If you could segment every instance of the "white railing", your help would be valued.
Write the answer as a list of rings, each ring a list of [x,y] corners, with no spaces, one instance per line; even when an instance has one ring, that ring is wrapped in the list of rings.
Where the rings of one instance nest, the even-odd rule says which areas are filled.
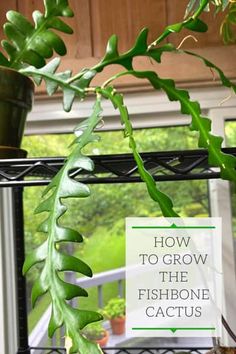
[[[122,297],[124,292],[123,291],[123,281],[125,278],[125,267],[120,268],[95,274],[92,278],[83,277],[81,278],[75,279],[75,283],[81,287],[86,288],[97,287],[98,291],[98,307],[101,308],[103,307],[103,286],[108,283],[117,282],[118,286],[117,291],[118,295]],[[46,346],[48,341],[47,330],[48,323],[50,318],[51,306],[49,306],[40,319],[37,324],[32,331],[29,336],[29,345],[32,347],[39,347]],[[68,281],[72,279],[72,273],[68,273]],[[40,354],[39,351],[32,350],[31,353],[34,354]],[[54,338],[52,341],[52,347],[56,344]],[[63,337],[63,334],[60,336]]]
[[[125,278],[125,267],[121,267],[123,268],[120,268],[95,274],[92,278],[87,278],[85,277],[76,279],[76,284],[84,288],[98,287],[98,307],[101,308],[103,307],[103,285],[108,283],[117,282],[118,284],[118,294],[121,298],[123,295],[123,284],[122,282]]]

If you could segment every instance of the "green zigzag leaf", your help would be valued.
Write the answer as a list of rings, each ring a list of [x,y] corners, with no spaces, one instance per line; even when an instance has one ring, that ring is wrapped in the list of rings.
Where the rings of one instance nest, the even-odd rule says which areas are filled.
[[[181,112],[191,116],[192,120],[190,128],[195,131],[199,132],[199,138],[198,143],[199,147],[204,148],[208,150],[208,158],[210,166],[220,167],[221,177],[228,180],[236,181],[236,159],[234,156],[223,153],[221,149],[223,138],[211,134],[211,123],[210,119],[202,116],[200,106],[198,102],[191,101],[187,91],[176,88],[174,81],[169,79],[161,79],[155,72],[149,71],[130,71],[129,73],[138,78],[148,79],[149,81],[155,89],[161,89],[165,91],[170,101],[179,101],[181,108]]]
[[[230,3],[228,11],[221,25],[220,31],[221,33],[221,35],[225,44],[231,44],[236,42],[235,28],[236,22],[236,4],[234,3]]]
[[[63,92],[63,107],[65,111],[70,111],[75,98],[77,96],[81,99],[85,97],[86,93],[85,90],[90,84],[93,78],[107,66],[113,64],[117,64],[121,65],[128,70],[133,70],[132,63],[134,56],[145,56],[150,57],[159,63],[161,62],[161,57],[164,52],[176,51],[175,47],[171,44],[165,44],[157,48],[148,49],[147,42],[148,29],[144,28],[139,34],[133,47],[126,53],[119,55],[117,48],[117,40],[116,36],[112,36],[108,42],[106,54],[102,61],[94,67],[90,69],[83,69],[80,74],[76,75],[76,79],[73,78],[70,71],[56,73],[56,72],[60,63],[60,58],[55,58],[43,67],[39,69],[32,66],[20,69],[20,72],[29,76],[32,76],[36,84],[40,85],[43,79],[45,82],[48,95],[52,95],[60,88]]]
[[[117,43],[117,38],[114,34],[109,40],[107,46],[106,53],[104,57],[101,62],[94,67],[94,71],[98,72],[102,71],[105,66],[112,64],[117,64],[122,65],[125,69],[129,70],[133,70],[132,62],[134,57],[139,56],[144,56],[151,57],[159,63],[161,59],[161,55],[165,52],[169,51],[176,50],[173,45],[169,43],[159,47],[155,48],[148,48],[147,40],[148,34],[148,28],[143,28],[140,32],[133,47],[128,51],[122,54],[118,54]]]
[[[49,326],[49,336],[53,335],[56,329],[64,324],[67,332],[73,342],[73,346],[69,353],[91,354],[92,353],[96,354],[101,353],[100,348],[95,344],[88,341],[79,331],[88,324],[103,319],[99,313],[72,308],[66,301],[78,296],[87,296],[87,292],[79,286],[67,283],[60,278],[59,274],[63,271],[75,271],[90,277],[92,276],[92,272],[89,266],[75,257],[63,254],[57,246],[61,242],[82,242],[82,236],[76,231],[63,226],[60,220],[61,216],[67,211],[67,207],[63,203],[63,198],[81,198],[89,196],[90,192],[87,186],[72,179],[68,176],[71,170],[79,167],[91,171],[94,165],[90,159],[82,154],[82,148],[94,139],[93,132],[95,128],[101,119],[101,109],[100,98],[98,98],[94,106],[93,112],[90,117],[76,128],[77,137],[73,145],[73,149],[63,167],[54,178],[44,192],[44,199],[39,205],[36,210],[37,213],[47,212],[47,217],[42,223],[39,230],[47,234],[47,239],[43,245],[39,247],[26,258],[24,265],[23,272],[27,272],[32,266],[39,262],[43,262],[43,269],[32,290],[32,301],[33,306],[39,297],[47,292],[50,294],[52,303],[52,311]]]
[[[63,92],[63,107],[66,112],[70,111],[75,98],[77,96],[80,98],[84,97],[84,89],[73,84],[68,83],[68,80],[71,76],[71,71],[68,70],[64,72],[55,73],[60,63],[60,58],[55,58],[52,60],[42,68],[38,69],[33,66],[28,67],[20,70],[21,73],[26,74],[32,76],[36,84],[40,85],[43,79],[45,82],[48,95],[52,95],[60,88]]]
[[[130,121],[127,108],[124,104],[122,95],[116,92],[113,92],[113,90],[110,86],[106,89],[97,90],[105,97],[109,99],[113,104],[115,108],[119,110],[121,117],[122,123],[125,127],[125,136],[129,138],[129,145],[133,153],[135,160],[137,164],[139,173],[142,179],[146,184],[148,192],[151,198],[158,203],[162,212],[164,217],[178,217],[178,215],[173,209],[173,204],[170,198],[158,189],[155,181],[150,173],[146,169],[143,161],[138,151],[137,150],[135,141],[133,133],[133,129]]]
[[[73,33],[73,31],[62,19],[62,17],[70,17],[74,15],[70,8],[67,0],[45,0],[45,15],[36,10],[33,14],[35,25],[34,27],[30,21],[17,11],[9,11],[7,14],[7,18],[8,22],[4,24],[4,31],[8,40],[3,40],[2,45],[8,56],[8,58],[2,54],[0,57],[0,65],[6,65],[6,61],[9,67],[17,69],[21,68],[26,64],[32,65],[39,68],[46,64],[45,59],[52,57],[54,50],[60,55],[66,55],[66,48],[63,41],[52,29],[69,34]]]
[[[195,57],[199,59],[208,67],[216,71],[217,72],[222,83],[224,87],[232,88],[235,93],[236,93],[236,85],[232,82],[226,77],[221,69],[217,66],[202,56],[193,52],[185,50],[183,51],[179,51],[181,52]]]

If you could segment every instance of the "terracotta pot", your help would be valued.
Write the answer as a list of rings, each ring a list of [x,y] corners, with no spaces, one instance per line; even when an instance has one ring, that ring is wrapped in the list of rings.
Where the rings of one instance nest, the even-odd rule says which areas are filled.
[[[34,87],[32,80],[14,70],[3,67],[0,67],[0,158],[16,157],[20,157],[27,154],[22,150],[20,150],[20,146],[24,131],[24,128],[27,114],[31,110],[33,101]]]
[[[107,331],[105,331],[105,334],[103,338],[96,340],[96,343],[99,344],[100,347],[105,347],[107,344],[109,337],[109,332]]]
[[[123,317],[119,317],[110,319],[111,329],[112,327],[112,333],[118,335],[120,335],[124,333],[125,331],[125,316]]]

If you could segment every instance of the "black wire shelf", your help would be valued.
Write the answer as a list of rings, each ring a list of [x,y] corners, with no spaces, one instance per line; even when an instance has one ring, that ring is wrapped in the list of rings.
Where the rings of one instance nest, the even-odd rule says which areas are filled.
[[[141,154],[145,167],[152,175],[156,181],[168,181],[206,179],[215,179],[220,177],[219,169],[210,167],[208,163],[208,155],[207,150],[186,150],[182,151],[158,152],[150,152]],[[0,160],[0,187],[18,186],[28,186],[45,185],[49,183],[51,179],[59,170],[64,164],[65,158],[61,157],[53,158],[36,158],[14,159],[8,159]],[[141,180],[138,174],[138,170],[132,154],[117,154],[113,155],[107,155],[91,156],[95,165],[94,171],[90,173],[81,169],[71,171],[71,177],[82,182],[91,184],[112,183],[125,183],[140,182]],[[236,148],[224,148],[223,152],[236,156]]]
[[[65,348],[55,347],[31,347],[30,349],[30,353],[35,352],[35,351],[39,353],[39,354],[43,353],[44,354],[64,354],[66,353],[66,349]]]
[[[35,158],[13,159],[4,159],[0,160],[0,187],[13,187],[14,195],[15,223],[14,227],[16,231],[18,242],[16,246],[18,263],[17,267],[18,289],[19,340],[19,345],[18,354],[29,354],[33,353],[44,354],[66,354],[65,348],[55,347],[33,347],[29,348],[28,343],[27,317],[24,282],[21,271],[24,257],[23,228],[23,215],[22,192],[23,187],[28,186],[36,186],[48,184],[54,175],[58,172],[65,162],[65,158],[61,157],[53,158]],[[153,152],[141,154],[145,167],[157,181],[167,181],[207,179],[215,179],[220,177],[219,169],[210,167],[208,163],[208,154],[206,150],[190,150],[186,151]],[[118,154],[114,155],[106,155],[92,156],[95,166],[94,171],[89,174],[85,171],[81,169],[71,171],[71,177],[82,182],[91,184],[112,183],[122,183],[141,182],[138,172],[137,167],[132,154]],[[183,353],[200,354],[205,353],[211,349],[207,347],[187,348],[169,348],[133,347],[110,347],[102,349],[104,354],[172,354]],[[224,148],[223,152],[236,156],[236,148]]]
[[[115,347],[108,347],[106,348],[102,348],[103,353],[106,354],[178,354],[176,353],[202,354],[207,352],[213,348],[208,347],[188,348],[177,348],[169,347],[171,348],[143,347],[121,347],[123,348]],[[41,354],[41,353],[46,354],[65,354],[66,352],[65,348],[55,347],[31,347],[31,350],[37,351]]]

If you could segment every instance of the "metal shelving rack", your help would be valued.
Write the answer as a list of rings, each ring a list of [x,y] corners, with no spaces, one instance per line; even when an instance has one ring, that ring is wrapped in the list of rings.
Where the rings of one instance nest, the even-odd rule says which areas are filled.
[[[146,168],[154,177],[158,181],[171,181],[184,180],[205,179],[220,178],[219,170],[208,165],[208,155],[206,150],[184,150],[186,151],[150,152],[141,154]],[[48,184],[50,180],[58,171],[63,166],[64,158],[60,157],[55,157],[51,158],[5,159],[0,161],[0,187],[19,187],[43,185]],[[72,177],[86,183],[92,184],[111,183],[124,183],[141,182],[132,154],[117,154],[115,155],[106,155],[92,156],[95,166],[94,172],[89,174],[80,169],[71,172]],[[236,155],[236,148],[224,148],[223,152]]]
[[[16,253],[17,296],[18,298],[18,325],[19,347],[16,354],[30,354],[32,349],[39,351],[43,351],[47,354],[59,353],[60,354],[65,353],[64,348],[30,348],[28,342],[27,312],[26,303],[26,288],[25,279],[22,275],[22,267],[24,260],[24,236],[23,213],[23,188],[26,186],[34,186],[45,185],[49,183],[51,179],[63,165],[64,158],[42,158],[6,159],[0,160],[0,188],[9,187],[13,188],[15,229],[17,236],[15,239]],[[208,165],[208,155],[206,150],[194,150],[190,151],[178,151],[145,153],[141,154],[145,164],[146,169],[152,174],[157,181],[169,181],[186,180],[220,178],[219,170],[212,168]],[[141,182],[134,159],[131,154],[119,154],[117,155],[104,155],[92,157],[95,164],[95,168],[93,173],[89,175],[80,169],[71,171],[71,177],[83,182],[91,184],[106,183],[126,183]],[[104,354],[155,354],[160,353],[165,354],[174,353],[182,348],[130,348],[132,347],[120,348],[104,348]],[[210,348],[187,348],[193,353],[197,353]],[[236,156],[236,148],[223,149],[224,152],[232,154]]]

